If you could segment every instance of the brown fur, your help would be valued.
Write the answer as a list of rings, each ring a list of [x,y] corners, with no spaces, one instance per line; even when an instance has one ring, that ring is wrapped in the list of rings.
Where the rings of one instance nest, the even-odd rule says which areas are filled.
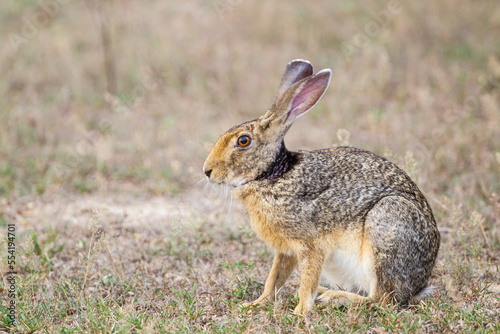
[[[241,199],[247,208],[252,228],[258,236],[276,251],[272,268],[266,282],[262,296],[251,304],[255,306],[274,299],[277,292],[297,265],[301,266],[299,301],[294,313],[304,314],[310,311],[319,289],[321,294],[317,301],[324,302],[332,300],[342,304],[389,296],[397,302],[406,303],[426,287],[439,249],[440,237],[430,206],[414,182],[394,164],[372,153],[354,148],[340,147],[309,152],[305,151],[290,152],[284,147],[283,137],[296,119],[311,109],[321,97],[329,84],[330,72],[324,70],[312,76],[312,66],[304,61],[297,60],[288,64],[271,108],[260,118],[231,128],[217,142],[204,163],[204,170],[211,182],[231,184],[234,188],[234,196]],[[322,273],[333,289],[340,287],[348,291],[332,291],[319,288],[319,280]],[[238,147],[237,138],[243,134],[252,138],[249,147]]]

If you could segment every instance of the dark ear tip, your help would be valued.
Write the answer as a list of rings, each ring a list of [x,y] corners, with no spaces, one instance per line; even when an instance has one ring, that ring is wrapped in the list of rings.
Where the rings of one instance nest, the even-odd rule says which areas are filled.
[[[315,75],[324,75],[331,76],[332,74],[332,70],[330,69],[324,69],[320,71]]]
[[[291,61],[286,65],[289,66],[293,64],[298,64],[302,63],[303,64],[307,64],[311,66],[312,68],[312,64],[308,61],[303,59],[295,59]]]
[[[313,67],[311,63],[309,61],[301,59],[296,59],[291,61],[287,64],[285,73],[289,72],[292,69],[297,68],[295,69],[301,68],[300,72],[303,72],[303,77],[305,77],[309,76],[313,74]]]
[[[321,78],[324,77],[329,82],[332,76],[332,70],[330,69],[324,69],[320,71],[314,76],[317,77]]]

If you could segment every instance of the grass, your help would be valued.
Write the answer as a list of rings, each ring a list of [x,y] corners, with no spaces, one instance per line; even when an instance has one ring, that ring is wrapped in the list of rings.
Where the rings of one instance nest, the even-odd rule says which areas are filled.
[[[122,233],[121,239],[112,241],[110,236],[122,228],[109,223],[106,233],[98,226],[106,222],[94,214],[88,223],[89,232],[62,229],[57,239],[53,231],[48,233],[43,243],[33,234],[21,252],[23,261],[19,266],[23,273],[19,287],[20,329],[27,332],[165,332],[246,332],[250,331],[271,332],[322,332],[385,331],[418,332],[469,331],[495,332],[499,331],[498,292],[491,290],[498,278],[498,268],[486,271],[477,279],[473,269],[480,267],[475,260],[462,257],[439,262],[433,282],[443,287],[435,297],[408,307],[370,303],[340,309],[330,306],[320,308],[307,319],[290,315],[296,301],[293,291],[297,284],[297,274],[282,291],[278,303],[252,313],[241,306],[242,302],[256,297],[262,288],[262,283],[255,275],[261,276],[269,265],[270,256],[265,254],[265,247],[248,240],[246,232],[231,240],[223,234],[215,216],[195,221],[184,231],[176,231],[175,224],[159,228],[161,232],[134,228]],[[68,245],[59,245],[56,239],[68,240]],[[69,238],[70,234],[85,236],[81,239]],[[227,249],[227,253],[213,253],[214,248],[220,250]],[[131,256],[130,251],[135,255],[128,260],[122,260]]]
[[[405,332],[497,332],[499,328],[498,263],[488,260],[485,249],[470,243],[467,230],[454,238],[455,246],[443,246],[432,282],[440,287],[438,294],[422,302],[406,307],[380,303],[369,303],[339,309],[333,306],[317,307],[316,312],[304,319],[290,314],[296,303],[295,291],[298,284],[298,274],[294,274],[290,282],[280,292],[278,302],[259,311],[251,311],[242,307],[242,303],[256,298],[262,290],[262,282],[273,258],[264,245],[255,239],[246,225],[231,226],[226,220],[238,221],[244,217],[238,205],[232,213],[216,211],[202,217],[195,215],[201,208],[192,208],[181,216],[170,218],[137,214],[134,219],[125,216],[109,205],[105,215],[82,209],[93,205],[87,203],[76,208],[66,204],[70,211],[80,212],[79,216],[72,212],[62,219],[63,223],[56,229],[37,228],[19,242],[21,280],[19,284],[19,330],[26,332],[187,332],[332,332],[376,331]],[[47,208],[33,208],[34,219]],[[64,221],[77,215],[76,221]],[[445,241],[450,237],[444,232]]]
[[[234,1],[217,0],[194,3],[178,1],[121,2],[65,1],[4,1],[0,6],[0,37],[5,46],[0,51],[0,161],[1,290],[7,290],[6,224],[16,223],[17,290],[18,333],[227,332],[469,332],[492,333],[500,331],[500,134],[500,44],[491,32],[500,29],[500,11],[494,0],[459,6],[452,0],[404,2],[377,31],[371,29],[390,2],[316,1],[314,6],[296,2]],[[307,318],[292,316],[299,273],[295,273],[279,294],[279,302],[254,313],[242,308],[242,303],[258,297],[271,264],[272,252],[254,236],[241,203],[229,201],[226,190],[197,184],[204,158],[220,134],[233,125],[259,116],[268,107],[286,63],[295,58],[309,59],[317,69],[333,68],[333,82],[320,104],[292,127],[285,141],[291,149],[317,149],[339,144],[368,149],[399,164],[415,179],[433,207],[442,236],[442,246],[431,283],[440,287],[436,296],[406,308],[372,302],[347,308],[319,307]],[[98,15],[106,19],[113,71],[106,67]],[[1,291],[0,328],[7,332],[6,308],[9,301]]]

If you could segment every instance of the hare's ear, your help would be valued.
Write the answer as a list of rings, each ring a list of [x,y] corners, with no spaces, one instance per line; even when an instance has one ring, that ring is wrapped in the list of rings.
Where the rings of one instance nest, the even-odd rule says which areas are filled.
[[[313,73],[313,67],[310,62],[305,60],[297,59],[288,63],[284,72],[282,76],[281,81],[276,94],[274,100],[281,98],[290,87],[297,82],[312,75]]]
[[[287,93],[288,106],[285,119],[284,118],[285,123],[291,125],[295,119],[303,115],[315,106],[324,94],[329,85],[332,73],[330,69],[326,69],[319,72],[315,75],[309,78],[304,79],[293,87]]]

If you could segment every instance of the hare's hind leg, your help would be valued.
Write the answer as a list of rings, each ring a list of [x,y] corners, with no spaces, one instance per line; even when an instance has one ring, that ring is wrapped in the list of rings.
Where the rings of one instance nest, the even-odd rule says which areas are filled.
[[[266,301],[274,301],[276,294],[286,281],[296,266],[298,262],[297,257],[293,255],[287,255],[283,253],[276,251],[274,258],[273,264],[269,275],[265,283],[264,290],[262,294],[259,298],[254,301],[250,303],[244,303],[244,307],[252,306],[255,307],[259,307],[263,305]]]
[[[319,286],[317,292],[318,295],[322,295],[323,294],[329,290],[330,290],[329,288],[325,287]]]
[[[315,301],[319,303],[326,304],[333,300],[336,305],[341,306],[347,305],[352,303],[356,303],[363,302],[369,299],[368,297],[365,297],[358,294],[344,291],[328,290],[319,296]]]
[[[366,217],[365,231],[372,243],[375,256],[375,268],[377,279],[377,297],[389,296],[399,303],[406,303],[426,286],[434,264],[439,246],[439,233],[435,224],[412,202],[400,196],[391,196],[381,199],[371,210]]]

